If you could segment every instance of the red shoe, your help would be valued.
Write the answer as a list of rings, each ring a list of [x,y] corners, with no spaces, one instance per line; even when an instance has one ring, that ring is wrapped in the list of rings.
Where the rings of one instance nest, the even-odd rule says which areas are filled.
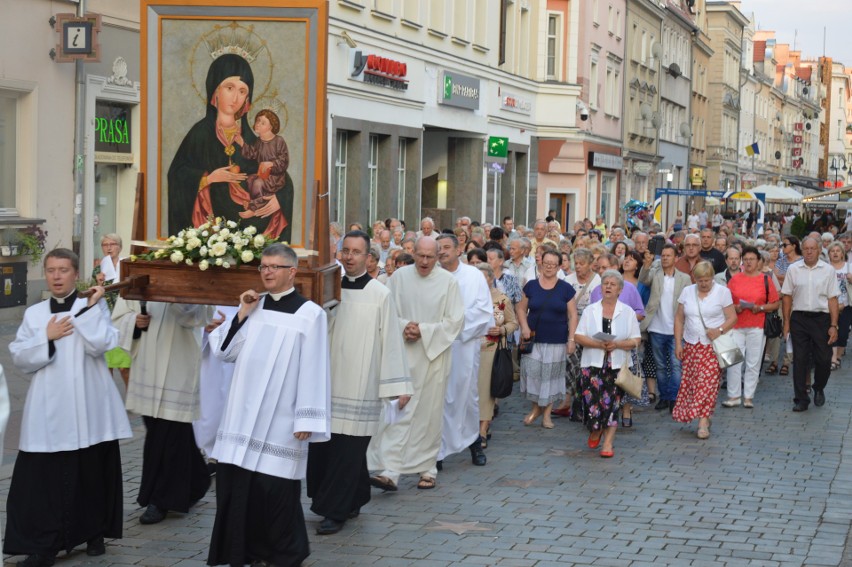
[[[552,411],[551,414],[554,415],[562,417],[570,417],[571,411],[571,409],[569,405],[568,407],[560,408]]]
[[[601,450],[603,451],[600,451],[600,457],[603,458],[612,458],[614,455],[614,450],[606,451]]]
[[[598,438],[594,438],[595,431],[589,434],[588,443],[588,447],[594,449],[598,447],[601,441],[602,432],[599,432]]]

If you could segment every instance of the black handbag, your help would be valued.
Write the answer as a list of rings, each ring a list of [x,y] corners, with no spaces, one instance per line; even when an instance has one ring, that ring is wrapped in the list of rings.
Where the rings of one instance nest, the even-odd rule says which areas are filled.
[[[490,392],[492,397],[499,399],[505,398],[511,395],[513,388],[513,382],[514,368],[512,358],[511,351],[508,347],[505,338],[501,338],[494,354],[491,376]]]
[[[783,327],[781,319],[776,309],[775,311],[765,313],[764,333],[766,338],[776,338],[781,336]],[[769,278],[764,273],[764,280],[766,295],[766,302],[769,303],[769,293],[768,295],[769,287]]]
[[[527,355],[532,353],[534,342],[535,344],[535,333],[536,332],[532,331],[529,339],[525,339],[522,335],[519,340],[518,349],[519,355]]]

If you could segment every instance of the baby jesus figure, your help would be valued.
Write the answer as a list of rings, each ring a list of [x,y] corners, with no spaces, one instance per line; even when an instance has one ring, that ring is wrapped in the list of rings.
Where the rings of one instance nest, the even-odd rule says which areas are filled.
[[[258,173],[249,175],[246,180],[247,188],[250,196],[250,200],[245,211],[239,213],[241,218],[250,218],[256,216],[255,211],[263,207],[270,198],[286,184],[286,174],[289,164],[289,153],[287,145],[284,139],[277,135],[280,129],[280,121],[277,115],[271,110],[265,109],[258,112],[255,119],[254,130],[258,137],[257,141],[251,144],[247,144],[239,133],[235,138],[236,143],[241,146],[241,155],[247,159],[256,160],[259,164]]]

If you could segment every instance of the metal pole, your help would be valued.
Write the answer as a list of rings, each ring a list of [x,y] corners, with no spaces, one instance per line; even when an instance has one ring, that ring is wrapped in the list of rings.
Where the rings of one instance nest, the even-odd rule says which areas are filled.
[[[74,184],[74,197],[72,245],[73,250],[79,255],[81,250],[83,218],[84,171],[85,149],[85,73],[84,62],[79,59],[75,61],[75,133],[73,170]],[[86,0],[79,0],[77,8],[77,17],[83,17],[86,12]]]

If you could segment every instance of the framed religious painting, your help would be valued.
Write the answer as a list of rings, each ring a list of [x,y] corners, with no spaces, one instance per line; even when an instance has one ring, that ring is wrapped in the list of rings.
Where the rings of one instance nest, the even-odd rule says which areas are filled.
[[[326,0],[254,0],[244,3],[216,0],[141,0],[141,25],[143,93],[142,102],[142,167],[146,178],[145,229],[147,239],[168,237],[187,227],[201,225],[210,217],[219,217],[241,223],[299,248],[309,248],[312,242],[316,188],[324,186],[327,34],[328,16]]]

